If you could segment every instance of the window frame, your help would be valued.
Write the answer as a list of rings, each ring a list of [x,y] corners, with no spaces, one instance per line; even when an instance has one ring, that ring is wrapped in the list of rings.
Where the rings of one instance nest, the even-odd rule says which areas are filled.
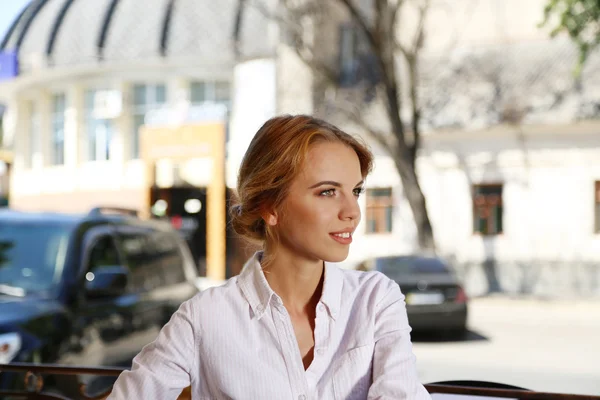
[[[502,235],[504,232],[504,182],[492,182],[490,183],[485,183],[473,184],[471,188],[472,206],[472,224],[473,234],[488,237],[492,237]],[[485,188],[499,188],[499,193],[485,193],[480,195],[484,197],[498,196],[499,200],[497,204],[489,199],[485,199],[482,201],[477,199],[478,194],[476,190]],[[478,208],[484,208],[484,206],[489,214],[487,217],[482,217],[478,215]],[[484,233],[480,228],[482,219],[486,221],[487,228]],[[479,203],[485,203],[490,202],[490,204],[480,205],[476,204]],[[496,229],[491,229],[494,225],[498,225]],[[496,215],[492,210],[496,207]],[[500,216],[498,220],[497,214],[499,210]]]
[[[365,233],[369,235],[384,234],[392,234],[394,225],[393,220],[393,216],[395,207],[393,187],[375,187],[373,188],[367,188],[365,195],[366,199],[365,212],[365,220],[366,226]],[[381,196],[375,196],[371,194],[376,191],[389,191],[389,195]],[[375,219],[375,227],[371,228],[371,221]]]
[[[338,48],[340,85],[345,86],[352,86],[356,81],[359,47],[358,43],[359,39],[358,33],[355,24],[348,22],[340,23],[338,30],[339,34],[339,41]]]
[[[227,109],[230,109],[232,98],[232,85],[230,81],[223,79],[215,79],[211,80],[193,80],[189,82],[189,96],[190,104],[195,105],[201,105],[207,103],[212,103],[225,105]],[[219,90],[218,85],[227,85],[227,91],[228,95],[226,100],[218,97]],[[194,88],[199,86],[202,86],[203,98],[201,99],[195,99],[195,92]]]
[[[600,235],[600,179],[594,181],[594,206],[593,210],[594,216],[594,234]]]
[[[81,250],[80,263],[81,267],[79,270],[79,278],[84,279],[87,272],[90,272],[90,262],[91,251],[101,238],[107,237],[107,236],[111,238],[116,248],[120,264],[122,266],[129,270],[127,266],[124,262],[124,256],[118,242],[115,230],[113,227],[106,225],[102,225],[90,229],[84,234],[84,238],[81,242]]]
[[[59,93],[53,93],[52,98],[51,133],[51,147],[52,151],[51,156],[52,165],[59,166],[65,164],[65,132],[66,120],[67,98],[66,93],[63,92]],[[57,105],[60,98],[62,102],[62,109],[57,111]]]
[[[133,82],[131,86],[131,100],[130,104],[131,108],[131,120],[132,124],[131,145],[130,153],[132,159],[138,159],[140,156],[140,128],[144,125],[145,116],[148,112],[153,111],[165,106],[168,102],[168,88],[166,82]],[[144,103],[137,103],[136,89],[143,87],[145,91],[144,96]],[[159,89],[160,87],[164,94],[161,99],[159,95]],[[141,117],[141,124],[138,119]]]
[[[104,90],[104,88],[87,88],[84,93],[84,128],[82,133],[85,138],[85,147],[86,161],[91,162],[97,162],[110,161],[111,157],[111,142],[116,131],[115,123],[112,119],[98,118],[94,117],[94,100],[95,94]],[[98,146],[101,142],[98,135],[98,130],[101,126],[105,129],[105,134],[104,143],[105,147],[103,152]],[[104,157],[98,157],[101,153]]]

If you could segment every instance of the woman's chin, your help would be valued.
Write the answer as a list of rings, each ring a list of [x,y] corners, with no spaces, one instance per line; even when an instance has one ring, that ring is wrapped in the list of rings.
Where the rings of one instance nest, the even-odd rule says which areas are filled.
[[[347,259],[349,252],[347,251],[340,251],[332,252],[334,251],[329,251],[326,256],[322,259],[326,262],[333,263],[337,263],[345,261]]]

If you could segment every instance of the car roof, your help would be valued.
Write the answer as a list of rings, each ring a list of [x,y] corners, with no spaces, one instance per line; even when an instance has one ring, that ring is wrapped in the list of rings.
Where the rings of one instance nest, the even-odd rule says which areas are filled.
[[[433,255],[428,255],[412,254],[410,255],[397,255],[379,256],[374,258],[381,259],[387,259],[408,260],[434,260],[442,262],[446,261],[441,257]]]
[[[135,226],[149,228],[153,228],[159,230],[170,230],[172,226],[164,221],[156,220],[144,220],[131,215],[116,214],[88,213],[70,213],[48,212],[33,212],[10,209],[4,209],[0,208],[0,222],[27,223],[43,223],[71,225],[73,226],[88,222],[103,222],[121,225]]]
[[[38,222],[63,223],[67,224],[71,223],[74,224],[82,220],[84,216],[83,214],[69,214],[63,213],[41,212],[31,212],[8,209],[0,209],[0,220],[6,222],[16,222],[20,223],[33,222]]]
[[[448,262],[443,258],[439,256],[422,254],[410,254],[406,255],[393,255],[387,256],[375,257],[374,261],[377,262],[377,261],[386,262],[386,260],[403,262],[407,262],[411,264],[418,265],[439,265],[445,268],[451,268]]]

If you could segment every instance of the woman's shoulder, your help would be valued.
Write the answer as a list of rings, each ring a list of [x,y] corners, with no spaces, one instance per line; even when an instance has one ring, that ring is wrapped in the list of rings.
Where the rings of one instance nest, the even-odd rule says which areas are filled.
[[[378,297],[386,295],[389,292],[398,288],[398,284],[394,281],[379,271],[367,270],[339,269],[342,273],[343,277],[344,288],[353,291],[358,291],[364,293],[369,293]]]
[[[344,281],[347,281],[361,285],[386,285],[395,282],[379,271],[371,270],[351,269],[339,268],[344,277]]]
[[[204,311],[211,310],[211,314],[215,311],[225,308],[235,307],[237,304],[241,304],[242,300],[243,300],[236,282],[239,277],[232,277],[220,285],[209,287],[202,290],[189,300],[191,306],[196,310],[200,310]]]
[[[364,321],[374,321],[373,319],[377,313],[387,305],[404,300],[397,283],[382,273],[377,271],[342,270],[343,284],[340,296],[340,305],[343,310],[354,319]]]

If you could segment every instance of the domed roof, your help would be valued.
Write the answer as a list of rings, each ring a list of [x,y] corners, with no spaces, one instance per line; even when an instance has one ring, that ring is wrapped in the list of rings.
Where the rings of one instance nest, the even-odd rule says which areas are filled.
[[[17,51],[22,72],[37,67],[64,66],[155,59],[185,59],[210,64],[230,63],[235,60],[235,31],[239,32],[238,48],[242,57],[264,56],[272,53],[273,43],[269,43],[268,19],[255,7],[245,6],[239,14],[240,4],[248,3],[242,0],[32,0],[17,18],[0,44],[0,51]]]

